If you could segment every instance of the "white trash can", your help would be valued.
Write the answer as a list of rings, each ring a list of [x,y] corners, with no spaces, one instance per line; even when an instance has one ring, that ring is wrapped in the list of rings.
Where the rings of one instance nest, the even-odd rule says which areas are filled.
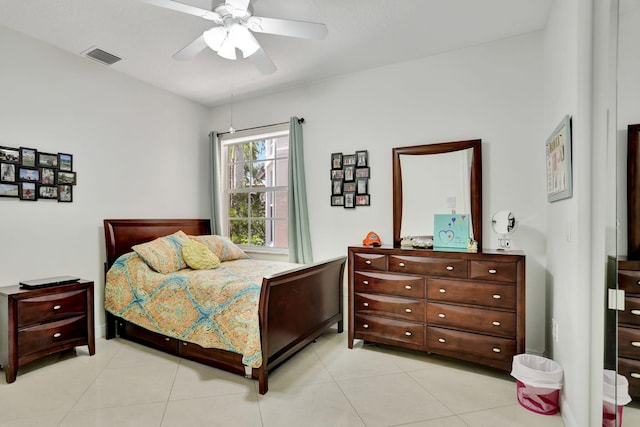
[[[622,427],[622,421],[623,407],[632,400],[628,393],[628,381],[626,377],[618,374],[612,370],[603,370],[603,427]]]
[[[552,415],[558,412],[558,407],[559,396],[563,383],[563,369],[557,362],[540,356],[528,354],[520,354],[513,357],[511,376],[517,379],[517,399],[521,406],[535,413],[546,415]]]

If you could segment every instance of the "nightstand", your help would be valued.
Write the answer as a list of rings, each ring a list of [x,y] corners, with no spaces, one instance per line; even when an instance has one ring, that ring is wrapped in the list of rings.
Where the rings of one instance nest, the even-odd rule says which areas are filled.
[[[86,280],[80,280],[75,283],[28,290],[18,286],[0,287],[0,363],[5,371],[7,384],[15,381],[18,368],[27,363],[54,353],[87,344],[90,356],[95,354],[94,314],[93,292],[94,283]]]

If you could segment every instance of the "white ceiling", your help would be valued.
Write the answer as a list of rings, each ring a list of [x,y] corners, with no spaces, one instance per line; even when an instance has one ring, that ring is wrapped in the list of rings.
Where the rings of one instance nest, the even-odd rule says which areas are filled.
[[[0,24],[78,55],[93,47],[97,47],[122,58],[112,69],[208,106],[215,106],[229,102],[232,92],[236,99],[274,92],[328,77],[424,57],[451,50],[543,29],[553,0],[253,0],[254,15],[324,23],[328,28],[328,37],[320,42],[265,34],[255,35],[278,69],[273,75],[262,75],[246,60],[228,61],[207,49],[188,62],[174,61],[171,56],[212,26],[210,21],[132,0],[0,0]],[[181,0],[189,5],[210,9],[210,0]]]

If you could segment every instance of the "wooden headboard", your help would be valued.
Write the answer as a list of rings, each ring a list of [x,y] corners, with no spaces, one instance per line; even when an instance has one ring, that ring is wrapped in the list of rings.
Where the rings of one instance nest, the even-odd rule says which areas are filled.
[[[108,269],[119,256],[131,251],[131,247],[134,245],[147,242],[176,232],[180,230],[189,235],[206,235],[211,234],[210,219],[104,219],[104,224],[107,264]]]

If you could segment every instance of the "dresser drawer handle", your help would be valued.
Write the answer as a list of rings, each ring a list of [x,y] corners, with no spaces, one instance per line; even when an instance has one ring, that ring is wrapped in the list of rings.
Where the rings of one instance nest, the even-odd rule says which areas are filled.
[[[410,331],[406,331],[405,334],[407,336],[412,336],[412,333]]]
[[[440,291],[438,292],[442,293],[446,293],[446,289],[442,288],[438,290]]]
[[[632,340],[631,345],[635,347],[640,347],[640,342],[638,341],[633,341]]]
[[[170,341],[170,338],[166,337],[165,336],[165,341],[168,342]]]
[[[363,285],[369,285],[369,281],[365,280],[361,283],[363,283]]]
[[[53,307],[53,310],[58,310],[62,307],[59,305],[57,305]]]
[[[441,343],[446,343],[446,340],[444,338],[440,338],[437,340]]]
[[[493,348],[492,350],[494,351],[492,352],[499,353],[501,352],[501,349],[499,348]]]
[[[363,324],[363,328],[366,329],[370,328],[369,327],[369,325],[367,324]]]
[[[369,303],[365,303],[367,302],[363,303],[364,308],[365,307],[369,307]]]
[[[502,324],[498,321],[495,321],[491,323],[495,326],[499,326]]]
[[[494,294],[492,297],[495,299],[501,299],[501,295],[499,294]]]
[[[638,285],[640,285],[640,280],[639,280],[635,283]]]
[[[447,265],[446,270],[451,271],[455,270],[454,269],[454,267],[452,266],[448,266]]]
[[[631,372],[630,376],[635,379],[640,379],[640,373],[634,373],[636,372],[632,373]]]
[[[498,271],[494,269],[490,269],[487,271],[491,274],[496,274],[497,272]]]
[[[405,289],[409,290],[413,288],[412,287],[411,285],[405,285]]]
[[[189,344],[187,342],[183,342],[183,346],[187,346]]]
[[[54,338],[58,338],[62,336],[62,334],[58,332],[56,333],[54,333],[53,336]]]
[[[634,315],[640,315],[640,310],[634,309],[635,310],[631,310],[631,314]]]
[[[373,262],[371,260],[367,260],[366,259],[365,264],[369,265]]]
[[[405,263],[401,262],[398,264],[400,267],[405,267]]]
[[[404,310],[406,311],[404,312],[408,313],[412,313],[412,309],[408,308]]]
[[[440,318],[444,318],[447,316],[443,313],[439,313],[438,316]]]

